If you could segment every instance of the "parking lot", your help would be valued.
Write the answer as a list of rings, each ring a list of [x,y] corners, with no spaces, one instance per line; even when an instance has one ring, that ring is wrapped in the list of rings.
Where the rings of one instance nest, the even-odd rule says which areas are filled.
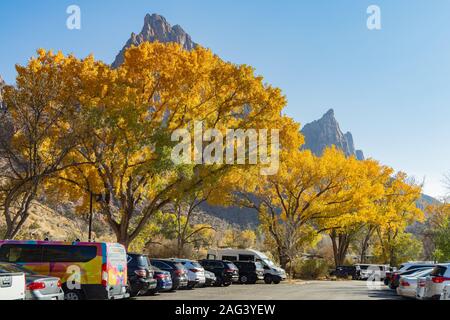
[[[396,295],[394,290],[390,290],[384,285],[380,284],[379,289],[375,288],[369,289],[365,281],[307,281],[309,282],[285,283],[277,285],[267,285],[263,284],[251,285],[233,285],[226,288],[220,287],[202,288],[191,290],[184,290],[173,292],[162,293],[155,296],[147,296],[135,298],[139,300],[401,300],[402,298]]]

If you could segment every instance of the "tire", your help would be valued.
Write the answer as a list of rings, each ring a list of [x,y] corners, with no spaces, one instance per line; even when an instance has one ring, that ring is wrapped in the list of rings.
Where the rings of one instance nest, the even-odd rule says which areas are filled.
[[[264,278],[264,282],[267,284],[272,284],[273,280],[271,275],[266,275]]]
[[[279,279],[275,279],[274,278],[273,283],[277,285],[281,283],[281,280]]]
[[[241,276],[240,281],[242,284],[247,284],[249,281],[248,277],[244,275],[245,276]]]
[[[64,293],[64,299],[66,300],[77,301],[84,300],[84,295],[82,291],[80,290],[68,290],[68,291]]]
[[[224,287],[228,287],[233,283],[229,282],[224,282],[223,285]]]

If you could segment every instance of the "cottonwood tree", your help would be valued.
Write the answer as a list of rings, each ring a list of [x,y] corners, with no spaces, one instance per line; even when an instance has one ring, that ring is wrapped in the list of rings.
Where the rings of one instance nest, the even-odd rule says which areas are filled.
[[[349,182],[357,178],[357,159],[347,159],[345,155],[334,148],[326,149],[322,157],[316,157],[309,151],[290,150],[283,155],[278,175],[265,177],[259,176],[252,176],[243,187],[244,192],[238,195],[237,199],[242,205],[256,209],[260,214],[260,219],[267,237],[271,238],[275,245],[280,264],[284,267],[299,253],[299,248],[305,245],[305,240],[312,242],[311,230],[317,236],[312,226],[320,221],[339,218],[343,213],[332,210],[338,206],[361,200],[352,195],[353,190],[348,189]],[[254,197],[247,196],[250,190]]]
[[[422,222],[424,219],[424,214],[422,210],[417,207],[417,202],[421,196],[422,187],[413,181],[403,172],[399,172],[385,184],[385,194],[382,200],[377,202],[379,217],[379,222],[376,231],[378,242],[378,251],[383,262],[388,263],[392,266],[397,265],[401,250],[405,248],[405,241],[412,245],[414,241],[411,237],[405,234],[405,231],[408,226],[416,222]]]
[[[78,142],[78,125],[75,114],[79,108],[73,96],[77,91],[77,85],[71,75],[76,72],[76,64],[74,58],[39,50],[37,57],[31,59],[27,66],[16,66],[17,72],[16,86],[9,86],[4,89],[4,105],[7,111],[1,113],[1,123],[9,123],[12,128],[11,135],[0,134],[0,162],[2,166],[0,173],[0,197],[2,213],[6,223],[6,230],[3,237],[10,239],[16,237],[29,217],[31,205],[38,195],[47,179],[53,174],[79,164],[71,161],[65,161],[67,156],[74,150]]]
[[[174,144],[170,138],[175,130],[186,127],[191,129],[195,121],[203,121],[206,128],[214,128],[224,133],[226,129],[262,129],[279,128],[282,120],[281,111],[287,102],[279,90],[263,83],[262,77],[254,76],[254,71],[250,66],[232,64],[224,61],[206,49],[199,47],[189,52],[174,44],[145,43],[140,46],[131,48],[126,52],[124,65],[114,70],[91,57],[85,60],[85,68],[77,74],[78,81],[82,84],[83,90],[78,96],[84,135],[77,150],[76,160],[93,164],[80,167],[91,172],[90,178],[95,180],[99,197],[97,205],[116,235],[117,241],[127,246],[139,235],[155,213],[160,211],[174,199],[182,198],[183,194],[203,184],[214,184],[224,174],[236,166],[218,163],[208,165],[198,164],[175,164],[170,157]],[[63,173],[63,179],[79,181],[79,171],[71,168]],[[78,184],[73,184],[72,188],[78,188]]]
[[[372,160],[358,161],[351,157],[348,161],[352,171],[352,175],[347,177],[345,183],[345,191],[348,201],[338,203],[328,208],[335,217],[331,219],[327,217],[318,221],[317,225],[320,232],[325,232],[331,239],[335,263],[336,267],[344,264],[346,258],[351,245],[358,239],[364,229],[368,231],[364,236],[362,245],[367,246],[371,236],[373,235],[374,229],[373,225],[377,224],[379,220],[379,213],[377,210],[377,202],[381,200],[385,193],[384,185],[391,177],[393,170],[388,167],[380,165],[377,161]]]

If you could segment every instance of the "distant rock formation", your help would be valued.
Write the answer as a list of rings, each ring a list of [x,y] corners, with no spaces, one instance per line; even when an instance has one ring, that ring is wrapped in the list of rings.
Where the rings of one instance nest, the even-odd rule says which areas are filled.
[[[112,65],[113,69],[119,67],[124,61],[124,54],[126,50],[132,46],[138,46],[145,42],[153,42],[158,41],[162,43],[168,43],[173,42],[182,45],[185,50],[192,50],[198,45],[193,42],[190,36],[179,25],[171,26],[164,17],[156,14],[151,15],[147,14],[144,21],[144,25],[142,31],[138,34],[132,33],[130,38],[117,56]]]
[[[301,132],[305,138],[305,144],[302,148],[311,150],[316,156],[321,156],[326,147],[335,146],[342,151],[348,156],[354,156],[360,160],[364,160],[364,153],[360,150],[356,150],[352,134],[348,132],[344,134],[341,130],[338,122],[335,117],[334,110],[330,109],[322,118],[305,125]]]

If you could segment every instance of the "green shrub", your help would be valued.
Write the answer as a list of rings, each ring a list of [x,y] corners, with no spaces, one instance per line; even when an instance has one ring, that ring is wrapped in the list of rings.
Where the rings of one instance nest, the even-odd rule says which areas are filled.
[[[293,263],[293,268],[294,278],[308,280],[319,279],[327,277],[329,273],[329,266],[328,262],[322,259],[313,259],[309,260],[298,260]]]

